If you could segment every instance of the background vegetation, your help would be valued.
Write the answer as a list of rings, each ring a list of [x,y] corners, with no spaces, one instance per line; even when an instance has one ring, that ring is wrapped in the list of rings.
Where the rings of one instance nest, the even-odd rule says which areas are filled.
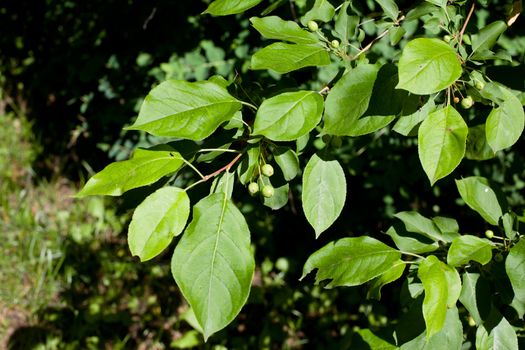
[[[387,305],[397,305],[404,288],[400,283],[390,285],[381,302],[366,299],[366,290],[359,288],[325,290],[307,280],[299,282],[302,266],[309,254],[333,239],[361,234],[379,235],[391,225],[394,212],[414,209],[425,215],[450,215],[461,219],[462,231],[478,234],[486,230],[485,224],[459,200],[452,176],[431,188],[417,158],[416,140],[383,130],[368,137],[344,141],[338,152],[344,165],[350,190],[345,210],[336,224],[316,242],[312,230],[293,201],[277,215],[248,196],[240,200],[252,231],[252,239],[256,248],[257,273],[249,302],[235,322],[202,346],[202,338],[193,328],[194,320],[176,287],[169,269],[169,253],[142,265],[130,256],[125,237],[131,209],[138,204],[143,193],[134,190],[119,200],[96,198],[75,201],[71,198],[86,178],[112,160],[126,159],[135,146],[156,144],[159,140],[142,133],[119,131],[134,119],[143,98],[154,85],[168,78],[203,80],[214,74],[245,80],[239,95],[269,87],[300,86],[319,88],[330,80],[334,66],[315,71],[306,68],[290,77],[247,69],[250,56],[264,43],[247,21],[259,9],[234,17],[217,18],[199,15],[210,1],[181,1],[97,0],[82,2],[67,0],[18,1],[5,0],[0,6],[0,231],[5,235],[0,243],[0,345],[15,349],[152,349],[202,347],[213,349],[242,349],[359,348],[362,341],[349,330],[370,327],[377,335],[387,331],[402,310]],[[486,162],[464,161],[454,174],[457,178],[474,174],[486,177],[501,185],[512,207],[525,222],[525,165],[523,136],[514,149]],[[515,65],[488,68],[510,87],[525,91],[525,27],[521,17],[499,41],[500,48],[512,54]],[[480,5],[470,25],[478,28],[502,16],[510,2],[493,1]],[[290,19],[301,15],[311,4],[306,1],[283,1],[274,14]],[[399,53],[389,51],[388,44],[380,42],[373,49],[377,56],[393,57]],[[472,341],[475,329],[470,331],[466,312],[461,313],[465,332]],[[355,1],[365,9],[374,8],[373,1]],[[399,8],[407,8],[412,2],[398,1]],[[322,147],[317,139],[312,147]]]

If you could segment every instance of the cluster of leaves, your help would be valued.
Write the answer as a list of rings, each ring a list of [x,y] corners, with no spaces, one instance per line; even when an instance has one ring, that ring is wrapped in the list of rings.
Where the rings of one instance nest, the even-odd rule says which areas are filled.
[[[163,179],[166,185],[147,197],[136,209],[129,228],[128,241],[131,252],[145,262],[157,256],[178,236],[171,267],[174,279],[195,314],[198,330],[207,338],[228,325],[238,315],[249,295],[255,268],[249,225],[232,199],[236,182],[242,183],[253,196],[262,188],[261,204],[277,211],[290,201],[290,184],[301,183],[301,207],[317,238],[339,218],[348,197],[345,172],[336,156],[343,139],[372,134],[395,122],[391,129],[404,136],[417,135],[418,158],[431,186],[452,173],[464,159],[487,160],[519,141],[524,129],[523,91],[516,91],[493,79],[484,68],[491,61],[508,66],[514,61],[510,52],[493,52],[499,37],[515,22],[519,13],[516,5],[505,21],[494,21],[472,35],[465,31],[477,4],[426,1],[402,12],[391,0],[377,1],[381,18],[373,24],[375,37],[365,45],[367,21],[362,8],[347,0],[336,7],[326,0],[317,0],[297,23],[275,16],[251,17],[252,27],[265,38],[278,41],[259,50],[251,57],[251,69],[287,74],[307,67],[336,66],[331,80],[320,92],[301,87],[277,92],[269,96],[248,96],[251,101],[242,101],[233,91],[243,90],[240,80],[215,76],[197,83],[170,79],[156,86],[143,101],[138,118],[127,130],[138,130],[174,141],[145,149],[137,148],[130,160],[113,163],[91,178],[77,196],[100,195],[118,196],[133,189],[153,184]],[[327,287],[369,285],[369,297],[380,299],[382,286],[403,278],[408,292],[404,302],[406,309],[390,339],[382,339],[370,332],[363,338],[371,348],[438,349],[446,347],[461,348],[465,338],[459,308],[468,311],[470,323],[476,327],[476,348],[492,348],[503,342],[508,349],[518,349],[517,328],[525,312],[525,285],[521,268],[525,262],[525,242],[520,234],[520,217],[507,206],[497,187],[481,176],[469,176],[455,181],[461,199],[504,237],[487,230],[485,239],[479,234],[462,234],[457,219],[439,216],[430,219],[413,210],[396,213],[398,221],[379,239],[367,236],[342,238],[316,251],[305,261],[302,279],[317,269],[315,280]],[[237,2],[215,0],[205,12],[215,16],[238,14],[258,5],[262,0]],[[399,57],[386,54],[377,57],[374,46],[386,43],[392,47],[402,47]],[[423,315],[425,328],[407,330],[406,324]],[[191,190],[212,180],[209,193],[193,195]],[[181,170],[186,167],[194,171],[199,178],[191,183]],[[317,136],[324,144],[315,151],[309,140]],[[421,22],[430,33],[414,39]],[[216,165],[206,176],[198,168]],[[447,32],[442,40],[431,33]],[[496,295],[487,303],[482,294]],[[268,15],[275,5],[263,11]]]

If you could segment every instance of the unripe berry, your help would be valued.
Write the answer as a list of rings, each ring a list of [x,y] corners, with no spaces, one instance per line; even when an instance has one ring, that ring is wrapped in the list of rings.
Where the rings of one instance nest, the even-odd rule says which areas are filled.
[[[274,174],[274,168],[269,164],[264,164],[261,169],[261,173],[265,176],[270,177]]]
[[[459,97],[455,96],[453,100],[454,100],[454,104],[455,102],[456,104],[460,102],[460,101]]]
[[[485,236],[490,239],[492,239],[494,236],[494,232],[491,230],[486,230],[485,232]]]
[[[274,189],[273,186],[269,185],[265,185],[262,190],[262,194],[265,198],[269,198],[273,197],[274,193]]]
[[[497,253],[494,258],[496,262],[502,262],[503,260],[503,255],[501,253]]]
[[[249,184],[248,189],[249,193],[252,195],[254,195],[258,193],[259,191],[259,185],[256,183],[253,182]]]
[[[481,90],[485,87],[485,86],[484,82],[478,81],[476,81],[475,84],[476,89]]]
[[[332,40],[330,44],[332,47],[337,49],[338,47],[339,49],[340,44],[341,43],[337,40]]]
[[[314,21],[312,20],[307,23],[307,25],[309,30],[313,32],[317,31],[319,28],[318,24]]]
[[[468,109],[472,107],[474,103],[474,102],[471,96],[466,96],[468,97],[463,98],[461,102],[461,104],[463,108]]]
[[[476,326],[476,322],[473,318],[473,317],[469,315],[468,318],[468,322],[469,326],[474,327]]]
[[[451,41],[451,36],[449,35],[445,35],[443,38],[444,41],[448,43]]]

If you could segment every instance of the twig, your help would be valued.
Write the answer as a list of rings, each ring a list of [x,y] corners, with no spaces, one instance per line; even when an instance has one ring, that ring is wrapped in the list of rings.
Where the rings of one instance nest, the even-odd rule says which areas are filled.
[[[354,56],[351,58],[354,60],[367,51],[378,41],[388,34],[389,32],[392,27],[386,30],[374,39],[367,45],[362,49]],[[405,19],[405,16],[401,16],[397,21],[397,23],[399,23]]]
[[[475,7],[475,3],[472,3],[472,5],[470,9],[466,19],[460,32],[459,37],[459,46],[461,46],[463,38],[464,33],[472,15],[474,11]]]
[[[241,158],[242,154],[243,153],[239,153],[231,162],[214,172],[210,174],[203,176],[202,179],[194,183],[185,189],[185,191],[187,191],[193,187],[197,185],[207,181],[210,179],[215,177],[225,171],[229,171],[234,164]]]

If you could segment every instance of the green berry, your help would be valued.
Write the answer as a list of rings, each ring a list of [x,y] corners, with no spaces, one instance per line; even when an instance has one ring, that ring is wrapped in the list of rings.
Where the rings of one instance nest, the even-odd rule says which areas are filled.
[[[449,35],[445,35],[443,38],[444,41],[448,43],[451,41],[451,36]]]
[[[485,86],[484,82],[480,81],[476,81],[475,84],[476,89],[481,90],[485,87]]]
[[[474,103],[474,102],[471,96],[466,96],[468,97],[463,98],[461,102],[461,106],[466,109],[468,109],[472,107]]]
[[[502,262],[503,260],[503,255],[501,253],[497,253],[494,258],[496,262]]]
[[[314,21],[312,20],[307,23],[307,25],[309,30],[313,32],[316,32],[319,28],[318,24]]]
[[[474,327],[476,326],[476,322],[473,318],[473,317],[469,315],[468,318],[468,323],[470,327]]]
[[[265,176],[270,177],[274,174],[274,168],[269,164],[264,164],[261,169],[261,173]]]
[[[259,185],[256,183],[253,182],[249,184],[248,189],[249,193],[252,195],[254,195],[258,193],[259,191]]]
[[[340,44],[341,43],[337,40],[332,40],[330,44],[332,47],[337,49],[338,47],[339,49]]]
[[[485,236],[490,239],[492,239],[494,236],[494,232],[491,230],[486,230],[485,232]]]
[[[274,193],[274,189],[273,186],[269,185],[265,185],[262,190],[262,194],[265,198],[269,198],[273,197]]]

